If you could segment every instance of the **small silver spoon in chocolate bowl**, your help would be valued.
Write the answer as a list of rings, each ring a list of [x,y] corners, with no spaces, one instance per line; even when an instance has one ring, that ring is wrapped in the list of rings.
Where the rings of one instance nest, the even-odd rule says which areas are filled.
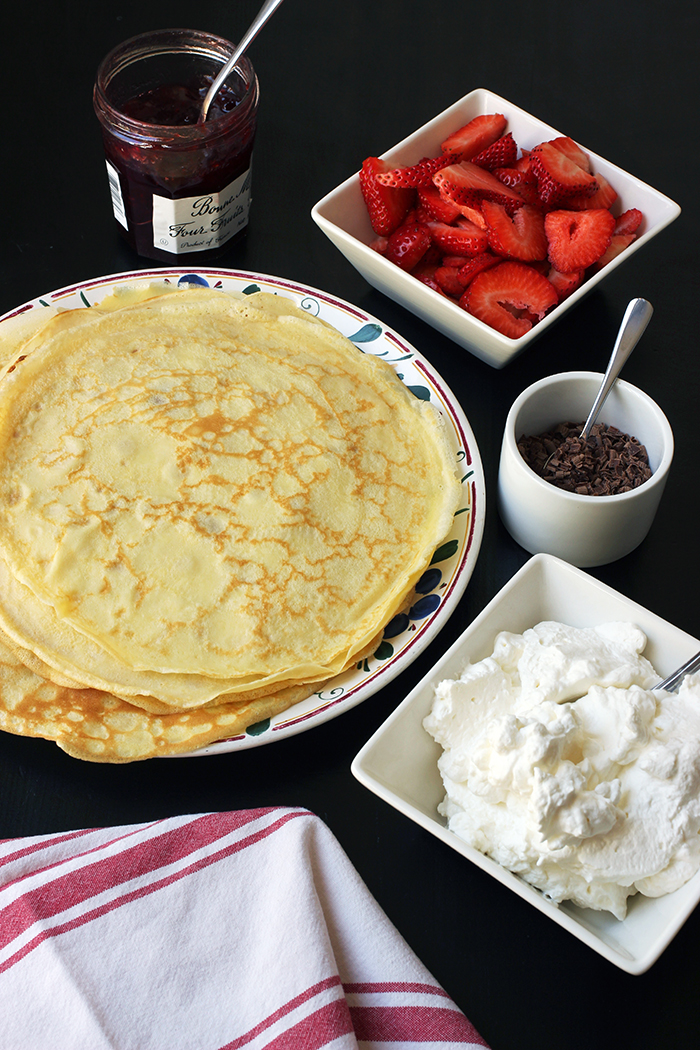
[[[266,0],[235,49],[233,54],[222,68],[210,87],[203,101],[202,108],[199,118],[199,123],[206,121],[209,108],[214,98],[224,82],[253,40],[282,2],[282,0]]]
[[[637,298],[630,301],[624,314],[603,380],[590,412],[579,436],[580,440],[585,441],[588,437],[600,411],[622,368],[630,356],[650,321],[653,311],[651,304],[643,298]],[[556,448],[548,457],[540,472],[542,476],[557,451]]]
[[[580,440],[586,440],[603,404],[619,374],[646,328],[652,316],[653,308],[649,302],[641,297],[630,301],[624,314],[609,363],[602,383],[592,408],[580,434]]]

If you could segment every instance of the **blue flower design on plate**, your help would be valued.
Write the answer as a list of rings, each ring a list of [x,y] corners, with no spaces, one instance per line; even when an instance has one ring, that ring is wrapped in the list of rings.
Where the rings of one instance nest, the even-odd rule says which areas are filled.
[[[382,333],[382,329],[378,324],[368,323],[356,332],[348,337],[352,342],[359,343],[364,343],[371,342],[379,338]]]
[[[178,287],[186,285],[197,285],[205,287],[210,287],[208,281],[200,275],[191,273],[183,275],[178,279]]]

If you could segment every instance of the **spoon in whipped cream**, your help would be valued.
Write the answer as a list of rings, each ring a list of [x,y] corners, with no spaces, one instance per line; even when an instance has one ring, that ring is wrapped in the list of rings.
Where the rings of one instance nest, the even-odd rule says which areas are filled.
[[[689,674],[700,669],[700,652],[698,652],[685,663],[666,678],[652,687],[654,691],[662,689],[671,692],[675,691],[684,677]]]

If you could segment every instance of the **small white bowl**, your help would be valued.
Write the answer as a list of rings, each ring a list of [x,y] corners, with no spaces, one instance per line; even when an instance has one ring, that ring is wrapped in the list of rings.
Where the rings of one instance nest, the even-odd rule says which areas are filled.
[[[681,208],[667,197],[583,146],[591,159],[593,170],[605,176],[619,195],[611,210],[616,215],[632,207],[640,209],[645,217],[636,240],[610,264],[589,279],[574,293],[523,336],[515,340],[499,333],[384,258],[369,246],[375,238],[360,189],[358,172],[351,176],[314,206],[311,213],[315,222],[369,283],[488,364],[500,369],[516,356],[616,268],[678,216]],[[568,133],[556,130],[504,99],[486,89],[475,89],[381,156],[397,165],[411,165],[424,157],[439,155],[441,142],[451,133],[478,115],[499,112],[508,118],[508,127],[520,148],[530,149],[541,142]]]
[[[580,567],[593,567],[614,561],[629,553],[641,543],[650,529],[663,492],[673,457],[673,435],[666,416],[652,399],[638,388],[618,379],[603,405],[597,421],[613,426],[637,439],[646,447],[652,472],[650,479],[631,491],[609,496],[588,496],[565,491],[542,479],[528,466],[517,448],[517,441],[524,435],[539,435],[561,422],[584,423],[603,379],[602,373],[570,372],[547,377],[530,386],[516,399],[507,417],[502,444],[498,482],[498,506],[503,523],[516,541],[530,553],[549,553]]]
[[[363,785],[500,882],[615,965],[632,974],[644,973],[668,946],[700,900],[700,872],[675,892],[655,899],[639,895],[629,898],[626,919],[617,921],[610,913],[582,909],[568,902],[558,905],[546,899],[540,892],[448,830],[444,819],[436,810],[445,792],[437,764],[442,749],[421,726],[431,708],[437,683],[446,678],[458,677],[468,662],[475,662],[491,654],[496,635],[504,630],[520,633],[546,619],[583,627],[614,621],[634,622],[648,635],[646,654],[659,673],[665,677],[700,649],[700,642],[584,572],[556,558],[541,554],[534,557],[510,580],[363,747],[352,763],[352,772]]]

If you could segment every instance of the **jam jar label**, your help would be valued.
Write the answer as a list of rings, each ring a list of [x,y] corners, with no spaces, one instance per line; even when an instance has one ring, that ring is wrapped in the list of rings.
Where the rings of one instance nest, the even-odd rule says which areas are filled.
[[[250,168],[218,193],[210,193],[177,199],[153,195],[153,243],[155,248],[175,254],[212,250],[222,245],[247,224],[250,205],[251,172]]]

